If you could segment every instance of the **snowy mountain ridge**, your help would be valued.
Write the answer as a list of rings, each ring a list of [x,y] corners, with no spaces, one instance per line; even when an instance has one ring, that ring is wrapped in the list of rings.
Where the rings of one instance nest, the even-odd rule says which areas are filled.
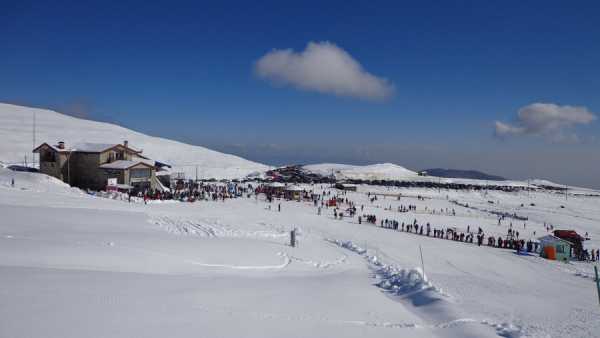
[[[331,163],[322,163],[301,166],[306,171],[324,176],[329,176],[334,175],[336,179],[340,180],[385,181],[399,181],[430,182],[450,184],[485,185],[510,186],[517,187],[533,187],[537,186],[542,187],[565,188],[583,194],[598,194],[598,190],[583,187],[567,186],[542,179],[518,180],[509,180],[505,179],[499,180],[483,180],[471,178],[447,177],[441,177],[430,175],[420,177],[418,173],[392,163],[387,163],[367,165],[355,165]]]
[[[64,141],[67,146],[82,142],[107,143],[120,143],[127,140],[131,146],[143,150],[144,155],[158,161],[172,165],[174,172],[185,172],[187,177],[195,177],[198,165],[198,177],[222,179],[241,178],[253,173],[266,171],[270,168],[265,165],[247,160],[237,156],[222,153],[205,148],[163,138],[150,136],[113,124],[82,119],[66,115],[50,110],[0,103],[0,161],[6,163],[23,163],[26,155],[31,161],[33,145],[33,119],[34,113],[36,120],[36,146],[44,142],[55,144],[59,141]]]
[[[418,177],[417,173],[395,164],[389,163],[375,164],[362,166],[356,165],[339,164],[327,163],[302,166],[305,170],[325,176],[335,175],[339,179],[377,180],[400,180]]]

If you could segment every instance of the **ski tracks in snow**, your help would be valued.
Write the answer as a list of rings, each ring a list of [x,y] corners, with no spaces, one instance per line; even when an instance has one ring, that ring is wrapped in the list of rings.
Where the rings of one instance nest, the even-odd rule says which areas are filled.
[[[246,238],[260,240],[280,240],[279,242],[287,241],[289,237],[289,232],[282,228],[274,225],[259,221],[258,226],[269,229],[270,230],[246,230],[234,228],[233,226],[222,224],[218,219],[185,219],[166,216],[158,216],[150,218],[150,222],[158,226],[167,232],[173,234],[195,236],[206,238]],[[310,266],[319,269],[327,269],[337,265],[345,263],[348,257],[344,254],[332,260],[322,260],[311,258],[302,257],[301,253],[279,252],[276,254],[284,258],[284,263],[279,265],[259,266],[243,266],[223,264],[217,264],[205,263],[192,260],[185,260],[191,264],[209,267],[216,267],[236,269],[280,269],[285,267],[294,262]],[[302,235],[300,228],[298,234]]]
[[[290,257],[284,252],[278,252],[277,255],[283,258],[283,263],[276,265],[251,266],[243,265],[219,264],[215,264],[207,263],[191,260],[185,260],[190,264],[208,267],[222,268],[244,270],[275,270],[282,269],[288,266],[291,262]]]
[[[497,322],[489,319],[457,318],[452,304],[448,301],[450,296],[440,288],[429,281],[421,268],[406,269],[400,268],[392,264],[388,265],[382,262],[380,257],[386,257],[379,249],[375,255],[370,254],[368,250],[357,245],[351,241],[343,241],[332,239],[325,239],[326,241],[353,252],[364,258],[370,268],[374,273],[374,277],[377,281],[374,285],[393,298],[412,305],[415,312],[434,323],[421,326],[432,329],[449,329],[468,324],[474,324],[493,329],[498,336],[510,338],[521,338],[528,337],[524,330],[520,327],[508,322]],[[427,312],[437,313],[434,318]]]
[[[239,229],[229,225],[223,224],[216,219],[189,219],[177,218],[166,216],[150,217],[150,222],[160,227],[169,233],[180,235],[185,235],[205,237],[240,238],[269,239],[278,239],[290,237],[286,231],[278,230],[247,230]]]

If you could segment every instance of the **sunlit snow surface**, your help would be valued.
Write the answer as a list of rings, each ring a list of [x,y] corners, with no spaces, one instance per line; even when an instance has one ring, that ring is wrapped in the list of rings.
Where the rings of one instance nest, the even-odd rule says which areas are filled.
[[[591,264],[550,262],[534,256],[518,256],[514,252],[392,231],[363,223],[359,225],[356,218],[333,219],[333,210],[325,208],[320,216],[312,203],[276,201],[270,211],[264,199],[247,198],[214,202],[182,203],[175,202],[143,204],[90,196],[40,174],[16,173],[0,168],[0,337],[409,337],[595,337],[600,331],[600,309],[593,281]],[[524,229],[522,220],[511,222],[524,238],[545,234],[544,222],[590,234],[589,247],[600,247],[600,198],[544,193],[463,192],[360,186],[358,193],[349,193],[346,197],[365,207],[364,213],[406,222],[430,223],[434,226],[482,227],[487,234],[504,235],[511,220],[504,220],[499,227],[496,217],[487,212],[459,207],[449,201],[454,200],[482,209],[505,210],[529,217]],[[424,208],[456,208],[456,215],[425,213]],[[289,247],[288,231],[299,228],[299,247]],[[416,213],[397,213],[398,204],[416,204]],[[384,193],[371,205],[365,192]],[[424,275],[418,247],[423,247]],[[418,195],[426,196],[424,201],[411,197]],[[404,197],[399,201],[394,196],[401,192]],[[276,203],[283,205],[278,213]]]

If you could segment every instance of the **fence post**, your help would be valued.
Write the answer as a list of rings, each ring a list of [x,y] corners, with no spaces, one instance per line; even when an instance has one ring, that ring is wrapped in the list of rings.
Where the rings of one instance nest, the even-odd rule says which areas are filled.
[[[296,243],[296,229],[293,229],[290,233],[290,243],[291,247],[295,247]]]
[[[600,280],[598,270],[598,266],[596,265],[594,266],[595,274],[596,280],[595,278],[597,289],[599,302],[600,304]]]
[[[420,254],[422,266],[423,277],[424,281],[426,277],[425,276],[424,260],[423,259],[422,248],[420,244],[419,246]]]

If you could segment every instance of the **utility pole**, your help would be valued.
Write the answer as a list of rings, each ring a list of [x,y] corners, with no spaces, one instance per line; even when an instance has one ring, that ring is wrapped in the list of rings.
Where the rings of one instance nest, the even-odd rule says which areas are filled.
[[[35,149],[36,145],[36,114],[37,113],[33,112],[33,123],[32,128],[33,126],[32,135],[32,149]],[[35,167],[35,155],[34,153],[32,163],[33,161],[33,167]]]
[[[332,167],[331,172],[331,178],[332,178],[330,187],[334,187],[333,186],[335,179],[334,170]]]
[[[68,180],[68,184],[71,185],[70,174],[70,161],[71,153],[69,153],[69,156],[67,160],[67,164]]]

